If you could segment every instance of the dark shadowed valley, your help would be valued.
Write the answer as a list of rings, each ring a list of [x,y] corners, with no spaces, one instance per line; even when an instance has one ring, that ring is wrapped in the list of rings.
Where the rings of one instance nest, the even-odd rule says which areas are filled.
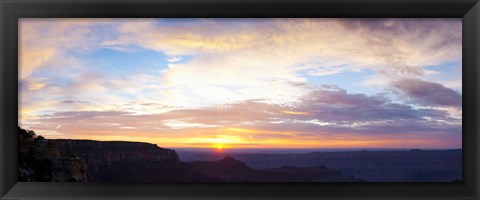
[[[180,152],[179,154],[186,160],[202,160],[206,161],[215,160],[227,155],[231,156],[246,163],[249,166],[256,169],[268,169],[286,166],[307,167],[324,166],[341,171],[343,175],[355,177],[363,180],[375,182],[443,182],[458,181],[462,179],[462,149],[444,150],[428,150],[412,149],[410,150],[369,150],[326,152],[296,153],[225,153],[222,154],[202,152],[196,153]]]

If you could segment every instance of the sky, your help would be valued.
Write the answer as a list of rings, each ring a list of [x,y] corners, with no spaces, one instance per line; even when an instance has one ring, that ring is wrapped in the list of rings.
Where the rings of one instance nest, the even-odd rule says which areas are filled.
[[[298,148],[462,148],[462,28],[461,19],[300,19],[191,19],[181,18],[159,19],[34,19],[24,18],[19,20],[19,127],[30,129],[47,138],[82,139],[150,142],[166,148]]]

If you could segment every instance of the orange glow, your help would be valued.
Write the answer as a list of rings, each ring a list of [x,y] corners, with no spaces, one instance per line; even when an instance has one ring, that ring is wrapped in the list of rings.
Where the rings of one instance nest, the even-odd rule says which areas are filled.
[[[271,131],[258,129],[236,128],[225,128],[189,129],[184,132],[180,130],[171,131],[166,134],[160,136],[156,134],[146,134],[142,130],[132,129],[120,129],[117,127],[115,131],[123,134],[119,135],[107,135],[108,132],[102,133],[95,135],[90,135],[83,132],[76,132],[75,129],[67,129],[71,131],[66,134],[53,132],[48,130],[37,130],[39,134],[52,139],[88,139],[104,141],[125,141],[146,142],[156,144],[160,147],[169,148],[207,148],[222,152],[227,149],[250,148],[283,148],[281,149],[296,148],[383,148],[387,147],[394,148],[415,148],[419,147],[428,148],[439,148],[447,146],[455,146],[455,143],[449,143],[445,141],[439,141],[428,138],[417,138],[414,140],[400,136],[392,137],[362,137],[355,135],[346,135],[333,137],[321,135],[298,137],[291,137],[298,134],[297,132],[281,131]],[[201,137],[187,137],[179,138],[178,135],[186,135],[194,133]]]

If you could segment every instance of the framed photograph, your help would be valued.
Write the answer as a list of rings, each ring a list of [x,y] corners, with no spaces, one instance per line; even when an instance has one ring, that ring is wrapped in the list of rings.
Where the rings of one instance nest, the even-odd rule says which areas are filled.
[[[480,5],[477,0],[409,1],[329,1],[231,0],[165,1],[56,0],[23,1],[3,0],[1,4],[1,46],[0,135],[1,155],[0,159],[1,199],[400,199],[479,199],[480,141],[478,127],[479,105]]]

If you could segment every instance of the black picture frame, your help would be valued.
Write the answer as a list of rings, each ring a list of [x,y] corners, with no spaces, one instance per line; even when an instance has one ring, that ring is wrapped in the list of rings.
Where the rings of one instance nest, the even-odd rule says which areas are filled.
[[[116,0],[0,0],[1,25],[0,110],[0,146],[1,150],[0,163],[0,195],[2,199],[459,199],[468,200],[479,199],[480,152],[479,121],[479,100],[480,14],[480,4],[478,0],[175,0]],[[248,17],[314,17],[371,18],[463,18],[463,172],[463,182],[457,183],[153,183],[122,184],[118,183],[57,183],[35,182],[17,182],[17,146],[18,100],[18,18],[138,18],[171,17],[220,17],[225,18]]]

